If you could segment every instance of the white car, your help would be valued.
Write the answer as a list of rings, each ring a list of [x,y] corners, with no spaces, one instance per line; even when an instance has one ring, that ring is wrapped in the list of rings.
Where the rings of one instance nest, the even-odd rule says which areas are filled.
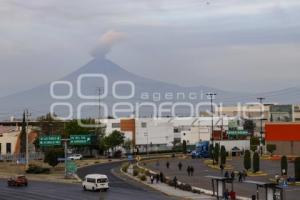
[[[98,174],[88,174],[84,179],[82,183],[82,186],[85,191],[87,190],[96,191],[104,191],[106,192],[109,188],[109,181],[107,176],[106,175]]]
[[[70,160],[80,160],[84,157],[80,154],[75,154],[70,156],[67,158]]]

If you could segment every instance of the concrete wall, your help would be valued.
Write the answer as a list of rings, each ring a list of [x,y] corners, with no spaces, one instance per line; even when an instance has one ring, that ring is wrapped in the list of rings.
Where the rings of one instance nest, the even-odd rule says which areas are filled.
[[[300,156],[300,141],[266,141],[266,144],[275,144],[276,146],[276,152],[275,150],[274,154],[279,155],[295,155]]]

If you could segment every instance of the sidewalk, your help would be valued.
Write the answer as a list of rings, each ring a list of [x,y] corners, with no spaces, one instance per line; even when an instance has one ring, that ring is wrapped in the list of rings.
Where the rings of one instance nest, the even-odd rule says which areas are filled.
[[[121,170],[121,174],[122,173],[128,177],[153,189],[161,192],[168,196],[170,196],[177,197],[181,199],[196,200],[213,200],[217,198],[211,196],[189,192],[178,189],[176,189],[164,183],[155,183],[151,184],[150,177],[147,177],[147,181],[142,181],[138,178],[130,175],[131,174],[126,173]]]

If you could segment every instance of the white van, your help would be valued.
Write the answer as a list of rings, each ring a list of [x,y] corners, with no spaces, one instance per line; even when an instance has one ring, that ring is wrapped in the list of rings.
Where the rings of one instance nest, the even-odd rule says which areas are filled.
[[[90,190],[95,191],[100,190],[107,191],[109,188],[109,184],[108,177],[106,175],[98,174],[88,174],[84,179],[82,183],[82,186],[84,190]]]

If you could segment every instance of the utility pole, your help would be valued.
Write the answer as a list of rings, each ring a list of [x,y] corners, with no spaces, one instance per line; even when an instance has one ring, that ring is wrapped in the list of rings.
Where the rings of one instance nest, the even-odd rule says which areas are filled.
[[[30,114],[27,108],[25,112],[26,120],[26,169],[28,169],[29,165],[29,137],[28,139],[29,135],[29,117],[31,116],[31,112]]]
[[[69,177],[68,176],[67,166],[68,152],[68,141],[70,141],[70,139],[62,139],[62,141],[64,144],[64,155],[65,159],[64,157],[65,172],[65,178]]]
[[[211,140],[213,146],[214,144],[213,132],[214,130],[214,115],[213,111],[214,113],[213,108],[213,100],[217,94],[215,93],[208,93],[206,94],[209,99],[210,99],[211,107],[211,119],[212,117],[211,122]]]
[[[103,88],[99,87],[97,89],[97,93],[99,96],[99,100],[98,98],[99,103],[98,112],[98,118],[100,123],[101,115],[101,99],[102,89]]]
[[[262,144],[263,140],[263,107],[261,107],[260,114],[260,153],[262,157],[263,154],[263,142]],[[262,97],[258,97],[257,100],[261,103],[259,104],[263,104],[263,101],[266,99]]]

